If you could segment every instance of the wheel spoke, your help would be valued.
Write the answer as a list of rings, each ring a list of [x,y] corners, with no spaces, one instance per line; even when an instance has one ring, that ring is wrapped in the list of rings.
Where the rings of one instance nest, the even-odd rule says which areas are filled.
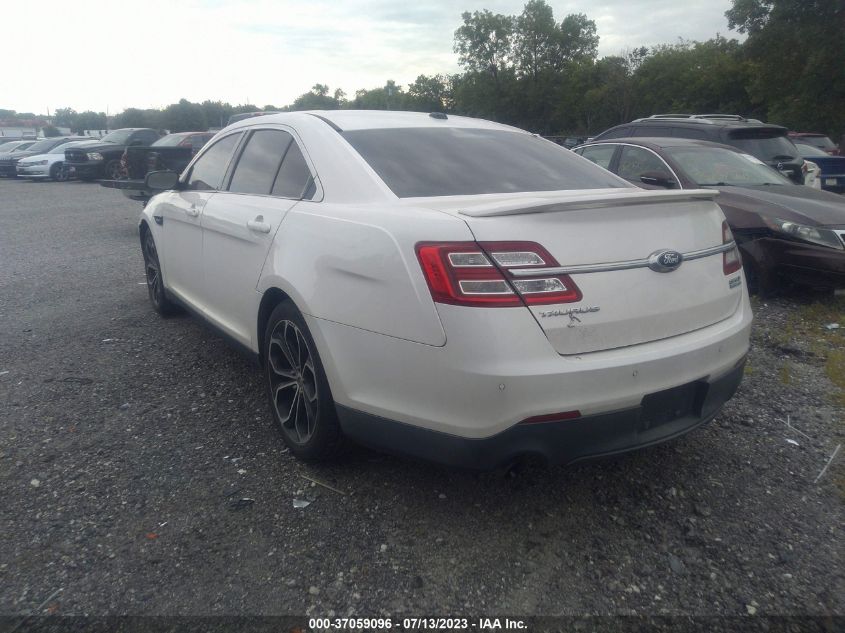
[[[303,333],[295,323],[288,319],[277,323],[272,330],[268,347],[268,375],[273,402],[279,424],[289,440],[299,444],[305,444],[314,436],[318,420],[319,405],[316,370],[309,345]]]
[[[271,370],[277,375],[287,379],[292,379],[296,377],[296,368],[292,361],[290,354],[283,340],[273,337],[271,337],[269,359]]]
[[[292,422],[295,422],[295,417],[296,413],[295,409],[300,398],[300,391],[298,385],[294,382],[285,386],[277,386],[274,392],[274,401],[277,413],[283,426],[290,426]]]
[[[299,436],[300,442],[306,442],[311,437],[312,428],[310,416],[307,408],[305,404],[306,399],[301,397],[301,391],[300,396],[297,400],[296,407],[296,422],[295,420],[297,435]]]

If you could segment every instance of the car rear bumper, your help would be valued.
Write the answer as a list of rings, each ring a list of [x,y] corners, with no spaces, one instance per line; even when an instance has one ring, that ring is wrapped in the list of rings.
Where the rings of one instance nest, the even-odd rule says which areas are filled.
[[[618,454],[658,444],[680,436],[712,420],[737,389],[743,377],[745,358],[727,373],[712,380],[697,381],[680,387],[683,393],[678,401],[678,388],[644,397],[639,406],[613,412],[583,417],[578,419],[545,422],[536,424],[518,424],[491,437],[474,439],[434,431],[390,420],[342,406],[337,407],[339,420],[344,433],[356,442],[383,451],[420,458],[453,466],[480,469],[490,469],[528,456],[541,458],[550,464],[568,464],[576,461]],[[686,395],[692,395],[692,402],[681,415],[666,414],[665,406],[674,400],[680,403]],[[664,413],[654,416],[655,404],[661,400]]]
[[[526,309],[478,309],[438,305],[448,341],[441,347],[416,343],[305,315],[323,362],[335,402],[341,407],[406,425],[471,440],[492,438],[529,418],[578,410],[582,420],[638,408],[646,395],[701,381],[710,382],[736,368],[748,351],[752,315],[746,293],[734,315],[720,322],[688,333],[638,345],[572,356],[559,355]]]

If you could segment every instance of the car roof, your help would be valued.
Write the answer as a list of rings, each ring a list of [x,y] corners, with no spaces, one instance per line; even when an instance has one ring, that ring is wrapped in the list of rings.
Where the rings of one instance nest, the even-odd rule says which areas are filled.
[[[721,148],[741,153],[738,149],[730,145],[695,139],[691,139],[676,137],[621,137],[623,138],[601,139],[578,146],[582,147],[605,144],[626,144],[639,145],[651,149],[656,150],[673,147],[690,147]]]
[[[304,117],[311,119],[318,118],[339,131],[346,131],[371,129],[420,128],[450,127],[455,128],[491,129],[514,132],[529,133],[517,128],[480,119],[437,113],[397,111],[362,110],[315,110],[272,114],[244,119],[227,127],[247,127],[269,123],[287,123],[302,122]]]
[[[668,116],[659,116],[640,118],[619,126],[635,124],[640,125],[647,125],[702,128],[700,127],[723,128],[773,128],[787,132],[787,128],[776,124],[765,123],[756,119],[732,118],[721,118],[717,115],[689,116],[680,115],[676,117]]]

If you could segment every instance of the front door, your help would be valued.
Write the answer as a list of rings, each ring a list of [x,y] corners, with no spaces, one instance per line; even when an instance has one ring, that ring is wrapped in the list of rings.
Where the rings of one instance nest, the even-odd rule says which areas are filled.
[[[180,190],[163,194],[168,197],[157,209],[161,214],[163,243],[158,245],[165,280],[168,290],[199,311],[203,311],[202,300],[204,281],[204,273],[202,265],[202,213],[208,202],[219,190],[242,133],[235,133],[222,138],[207,149],[192,166],[181,184]]]

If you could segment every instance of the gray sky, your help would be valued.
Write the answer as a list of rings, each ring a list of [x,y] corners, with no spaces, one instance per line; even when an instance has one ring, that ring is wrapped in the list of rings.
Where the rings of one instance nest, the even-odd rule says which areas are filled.
[[[406,86],[420,74],[448,73],[459,70],[452,48],[454,30],[459,26],[461,12],[485,9],[506,14],[520,14],[525,0],[361,0],[117,0],[39,0],[35,2],[3,2],[3,24],[18,26],[0,33],[3,50],[7,53],[0,85],[0,108],[41,113],[61,107],[115,113],[127,107],[162,107],[183,97],[192,101],[217,100],[239,103],[286,105],[317,82],[354,94],[355,89],[381,87],[388,78]],[[570,13],[585,13],[597,23],[600,56],[616,54],[627,47],[676,42],[678,38],[704,40],[718,33],[730,36],[724,14],[731,0],[597,0],[587,1],[550,1],[557,22]]]

